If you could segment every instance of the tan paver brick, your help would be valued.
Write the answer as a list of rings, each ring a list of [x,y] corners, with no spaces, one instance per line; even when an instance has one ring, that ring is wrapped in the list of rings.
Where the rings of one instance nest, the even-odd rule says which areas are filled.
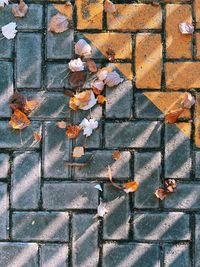
[[[107,19],[108,29],[117,30],[130,30],[132,31],[146,29],[161,29],[162,21],[162,14],[161,7],[159,6],[154,6],[150,4],[116,4],[117,12],[116,14],[107,13]]]
[[[194,5],[195,13],[196,27],[196,28],[200,28],[200,1],[198,0],[194,0]]]
[[[179,28],[179,23],[184,22],[192,23],[192,13],[191,6],[189,5],[174,4],[170,4],[166,6],[166,50],[167,58],[172,58],[176,59],[181,58],[191,58],[192,52],[191,47],[192,49],[192,35],[184,35],[180,33]]]
[[[160,89],[161,85],[161,81],[162,59],[162,50],[161,35],[159,34],[148,34],[144,33],[146,34],[138,34],[136,37],[136,49],[135,54],[136,76],[136,87],[139,88],[145,88]]]
[[[199,61],[200,57],[200,33],[196,33],[195,35],[196,41],[196,59],[198,59]]]

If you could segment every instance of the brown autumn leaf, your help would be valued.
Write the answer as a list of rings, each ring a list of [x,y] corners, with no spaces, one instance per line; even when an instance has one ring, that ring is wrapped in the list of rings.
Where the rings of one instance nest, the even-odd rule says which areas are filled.
[[[33,133],[34,141],[39,142],[40,142],[42,138],[41,134],[37,133],[39,132],[35,132]]]
[[[64,91],[64,95],[66,96],[73,97],[75,93],[71,90],[64,87],[63,89]]]
[[[102,95],[98,95],[97,98],[97,102],[100,104],[104,104],[105,101],[106,103],[106,97],[105,97]]]
[[[180,108],[169,112],[165,117],[165,121],[171,124],[175,123],[180,116],[183,112],[185,110],[184,108]]]
[[[88,90],[78,93],[75,94],[73,98],[72,96],[69,101],[69,107],[74,110],[77,110],[82,107],[86,106],[89,102],[91,98],[91,91],[89,90]]]
[[[139,186],[139,184],[135,181],[130,181],[132,182],[127,182],[123,184],[124,191],[127,193],[132,193],[136,191],[137,191],[137,190]]]
[[[154,194],[155,194],[156,197],[162,200],[164,200],[168,194],[168,192],[165,192],[167,191],[162,188],[160,188],[156,190]]]
[[[166,192],[173,193],[177,186],[176,181],[173,179],[166,179],[165,181],[165,185],[164,183],[165,187],[166,190],[168,191]]]
[[[116,188],[122,190],[120,189],[124,189],[123,188],[114,182],[113,181],[111,168],[112,167],[108,166],[108,177],[112,185]]]
[[[115,13],[116,11],[116,7],[114,3],[113,3],[109,0],[105,0],[104,4],[104,8],[105,12],[110,13]]]
[[[24,112],[27,114],[31,113],[32,111],[38,107],[39,103],[38,101],[34,100],[29,100],[31,101],[26,100],[24,107]]]
[[[54,9],[55,7],[60,13],[68,18],[68,20],[72,20],[73,11],[73,7],[70,1],[66,2],[64,5],[56,4],[54,5]]]
[[[30,121],[25,114],[18,109],[16,109],[12,115],[10,119],[9,123],[12,127],[14,129],[23,129],[30,125]]]
[[[115,58],[115,54],[114,50],[113,50],[110,48],[108,48],[108,50],[106,52],[107,57],[109,61],[113,61]]]
[[[68,25],[69,23],[66,16],[63,15],[59,13],[58,13],[52,17],[49,24],[48,29],[48,31],[50,31],[54,33],[61,33],[67,30],[68,29]]]
[[[70,125],[72,124],[69,125],[66,127],[67,131],[66,129],[66,134],[68,138],[72,139],[76,138],[79,134],[81,130],[81,128],[77,125]]]
[[[26,99],[24,95],[17,93],[16,93],[11,97],[10,102],[10,107],[14,112],[17,108],[18,109],[23,112],[24,111],[24,107],[26,102]]]
[[[61,129],[65,129],[67,126],[66,122],[64,121],[60,121],[56,123],[57,127]]]
[[[25,17],[25,15],[26,15],[28,11],[28,7],[24,1],[22,0],[20,0],[19,4],[14,4],[12,7],[12,12],[15,17]]]
[[[79,158],[83,156],[84,154],[84,147],[78,146],[79,147],[74,147],[73,151],[73,155],[71,155],[75,158]]]
[[[86,74],[84,71],[78,71],[76,72],[70,72],[69,75],[69,81],[70,85],[74,88],[75,87],[83,87],[83,86],[85,83],[87,75]]]
[[[120,151],[119,150],[115,150],[112,155],[113,159],[116,160],[116,161],[120,159],[121,155]]]
[[[95,60],[90,59],[89,58],[86,62],[87,67],[89,71],[93,73],[97,72],[97,67],[95,62],[93,61]]]

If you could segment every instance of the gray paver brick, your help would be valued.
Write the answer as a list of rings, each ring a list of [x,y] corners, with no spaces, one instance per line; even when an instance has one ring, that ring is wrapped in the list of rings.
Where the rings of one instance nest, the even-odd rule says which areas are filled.
[[[195,176],[196,178],[200,178],[200,151],[196,151],[198,152],[195,152]]]
[[[70,88],[68,87],[70,87],[67,76],[68,76],[68,64],[58,63],[48,63],[47,66],[46,73],[47,71],[46,78],[46,84],[48,89],[60,89],[64,87]]]
[[[8,219],[8,199],[7,188],[7,184],[3,183],[0,183],[0,239],[7,239],[7,235]]]
[[[130,118],[132,115],[132,100],[131,102],[132,96],[132,82],[130,81],[124,81],[124,82],[115,87],[114,89],[110,88],[106,88],[106,100],[107,98],[106,107],[106,117],[109,118]]]
[[[12,236],[15,240],[30,241],[38,240],[47,241],[68,241],[69,237],[68,228],[68,213],[64,212],[14,212],[12,216],[12,221],[13,225],[12,232]]]
[[[69,178],[70,174],[70,172],[69,168],[64,166],[64,160],[69,160],[70,150],[71,152],[71,142],[66,136],[65,129],[60,129],[56,126],[56,122],[46,122],[45,125],[44,150],[43,148],[44,162],[44,177],[47,178]]]
[[[42,192],[43,194],[43,207],[46,209],[58,210],[67,209],[86,209],[97,208],[98,204],[98,194],[96,189],[95,189],[93,184],[85,183],[71,183],[63,182],[45,182],[43,188]]]
[[[191,262],[190,255],[189,245],[185,245],[182,244],[178,245],[166,245],[164,249],[164,267],[183,267],[185,266],[189,267],[191,266]]]
[[[158,267],[160,266],[159,261],[159,247],[155,245],[147,244],[138,244],[131,243],[129,244],[105,244],[103,247],[103,256],[104,254],[103,262],[103,266],[106,267],[114,266],[127,267],[143,267],[141,266],[150,267]]]
[[[134,122],[130,122],[110,123],[106,123],[105,126],[105,143],[107,148],[126,147],[134,147],[138,148],[142,147],[144,148],[159,147],[160,145],[160,138],[161,124],[158,122],[153,122],[138,121]]]
[[[160,175],[161,167],[160,169],[161,159],[161,153],[159,152],[135,152],[134,156],[135,160],[135,164],[134,171],[135,175],[134,180],[138,182],[139,184],[139,189],[134,193],[135,199],[135,207],[138,208],[157,208],[159,204],[159,202],[157,198],[156,198],[154,194],[155,190],[159,187]]]
[[[14,44],[13,40],[9,40],[5,38],[6,39],[2,39],[0,43],[0,58],[2,59],[7,58],[11,58],[13,54],[14,48]]]
[[[68,262],[68,246],[65,244],[45,244],[41,246],[41,254],[40,261],[41,267],[50,267],[54,266],[59,267],[67,267],[68,265],[67,260]]]
[[[37,267],[38,265],[38,245],[34,243],[26,243],[8,242],[2,243],[1,241],[0,246],[0,252],[1,266],[8,267],[17,267],[21,266],[26,267]]]
[[[190,139],[179,129],[174,125],[167,124],[165,130],[166,128],[165,135],[165,177],[168,178],[189,178],[190,176],[191,165],[190,146]]]
[[[73,216],[72,222],[73,240],[73,252],[72,256],[73,266],[79,267],[84,266],[90,267],[97,266],[99,256],[98,245],[98,222],[94,220],[94,215],[92,214],[78,214]]]
[[[9,155],[7,154],[2,154],[4,153],[0,154],[0,178],[6,178],[8,176],[10,167],[9,159]]]
[[[1,77],[3,77],[4,77],[3,79],[1,78],[0,81],[0,117],[8,117],[11,115],[11,111],[9,107],[9,100],[13,93],[13,64],[10,62],[6,62],[2,61],[1,63],[0,61],[0,69]]]
[[[196,267],[199,267],[200,265],[200,214],[196,214],[195,217],[195,259]]]
[[[128,239],[129,229],[129,222],[130,214],[129,203],[129,199],[128,194],[122,191],[117,190],[110,185],[105,185],[104,190],[104,199],[107,203],[106,208],[107,208],[109,212],[104,216],[104,236],[103,234],[104,239],[116,239],[114,240],[121,239]]]
[[[42,65],[42,55],[41,57],[42,49],[42,35],[39,33],[19,33],[18,32],[16,41],[17,43],[17,47],[16,52],[17,60],[16,73],[17,79],[16,83],[18,88],[40,88],[41,86],[42,68],[41,63]],[[34,42],[34,46],[32,45]]]
[[[135,213],[134,222],[134,235],[135,239],[154,240],[190,240],[189,215],[185,214],[181,212],[171,212],[169,213]]]
[[[24,210],[29,209],[34,209],[38,208],[40,197],[40,185],[41,173],[40,154],[33,152],[25,152],[23,153],[17,153],[14,158],[13,165],[14,165],[13,169],[13,173],[11,183],[12,187],[11,192],[11,202],[12,208]]]
[[[37,122],[31,122],[31,125],[22,131],[17,130],[13,130],[9,125],[7,121],[1,121],[0,124],[0,137],[1,135],[0,142],[0,148],[7,148],[12,149],[23,148],[36,147],[36,148],[40,146],[39,142],[35,142],[33,136],[33,132],[36,132],[41,134],[41,124]]]
[[[109,164],[111,166],[112,174],[114,178],[128,178],[130,175],[130,168],[129,163],[131,156],[130,152],[126,151],[121,152],[121,156],[119,160],[115,161],[112,157],[112,155],[113,151],[94,151],[93,154],[94,156],[92,160],[86,167],[82,168],[76,168],[75,171],[75,177],[78,178],[107,178],[108,176],[108,170],[107,168]]]

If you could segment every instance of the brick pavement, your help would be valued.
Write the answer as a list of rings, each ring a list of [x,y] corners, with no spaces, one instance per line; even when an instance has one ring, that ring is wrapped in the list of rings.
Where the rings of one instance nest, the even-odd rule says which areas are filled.
[[[0,213],[0,266],[5,267],[27,266],[32,267],[77,266],[130,267],[179,267],[200,266],[200,134],[199,130],[200,94],[200,4],[199,0],[162,0],[152,5],[150,0],[142,1],[116,0],[118,14],[114,16],[103,11],[103,0],[80,0],[72,1],[75,7],[73,16],[74,28],[60,34],[53,34],[47,31],[47,26],[50,19],[57,11],[51,1],[27,0],[29,11],[25,18],[15,19],[11,13],[11,5],[0,10],[0,27],[12,21],[16,21],[18,32],[14,40],[0,40]],[[67,106],[68,98],[63,96],[63,86],[70,88],[68,81],[65,77],[67,73],[67,64],[74,56],[74,40],[85,39],[92,45],[92,56],[99,65],[105,66],[108,62],[105,53],[110,46],[116,53],[114,67],[125,78],[124,82],[113,89],[106,89],[107,102],[103,107],[95,106],[91,112],[81,111],[72,114]],[[64,131],[56,127],[56,122],[64,118],[68,122],[78,123],[85,117],[94,117],[101,125],[87,141],[87,149],[94,153],[93,161],[84,169],[65,167],[63,161],[71,158],[72,147],[83,144],[84,140],[82,135],[73,141],[67,139]],[[8,125],[8,120],[11,114],[8,103],[10,97],[16,90],[30,97],[39,96],[42,100],[38,108],[30,115],[31,125],[20,133],[11,129]],[[171,125],[166,125],[163,120],[165,112],[171,108],[178,107],[181,98],[188,89],[196,98],[195,108],[183,113],[178,123]],[[116,190],[108,183],[106,166],[110,164],[112,168],[113,177],[118,181],[134,179],[140,183],[139,190],[133,194],[126,194]],[[160,202],[153,194],[166,178],[175,178],[178,183],[177,193]],[[183,21],[193,22],[195,27],[194,35],[184,36],[179,33],[178,24]],[[108,212],[103,219],[94,218],[100,198],[107,202]],[[33,141],[32,135],[35,130],[42,134],[42,141],[38,143]],[[115,149],[119,149],[122,155],[119,161],[113,162],[112,154]],[[96,182],[102,184],[103,192],[97,191],[94,187]]]

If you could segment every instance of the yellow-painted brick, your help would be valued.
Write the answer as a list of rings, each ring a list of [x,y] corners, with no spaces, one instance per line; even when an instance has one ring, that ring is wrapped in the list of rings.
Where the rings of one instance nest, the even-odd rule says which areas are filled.
[[[116,14],[108,13],[107,14],[107,19],[108,29],[112,30],[116,29],[117,30],[128,30],[135,31],[133,30],[152,29],[161,29],[162,19],[162,14],[161,7],[159,6],[154,6],[150,4],[117,4],[116,6],[117,10]]]
[[[190,5],[170,4],[166,6],[166,50],[167,58],[172,58],[176,59],[181,58],[191,58],[192,54],[192,35],[184,35],[180,33],[179,27],[179,23],[183,22],[192,23],[192,12],[191,7]]]
[[[103,0],[76,0],[77,14],[77,29],[102,29],[103,11]]]
[[[133,79],[132,64],[130,63],[114,63],[114,64],[118,69],[127,79],[131,80]]]
[[[196,93],[196,97],[195,110],[195,143],[197,147],[200,147],[200,93]]]
[[[196,28],[200,28],[200,0],[194,0],[194,4],[195,14],[196,24]]]
[[[200,57],[200,33],[196,33],[195,35],[196,39],[196,57],[199,61]]]
[[[161,35],[159,34],[148,34],[144,33],[146,34],[137,34],[136,39],[135,61],[136,69],[136,87],[139,88],[143,88],[160,89],[161,85],[161,81],[162,61],[162,50]]]
[[[200,62],[179,62],[177,63],[166,63],[165,67],[166,73],[166,85],[167,89],[179,90],[180,89],[185,89],[200,88]]]

